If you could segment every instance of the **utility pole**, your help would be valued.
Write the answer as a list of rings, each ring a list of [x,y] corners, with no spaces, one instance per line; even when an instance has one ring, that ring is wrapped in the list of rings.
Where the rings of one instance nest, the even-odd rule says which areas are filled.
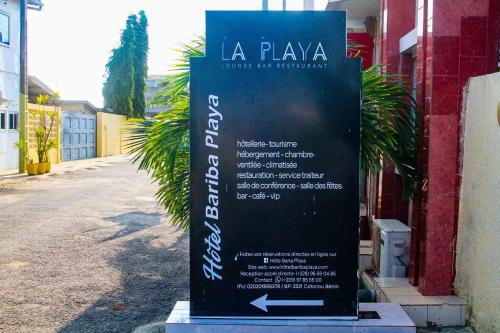
[[[21,141],[27,142],[27,74],[27,0],[20,0],[20,75],[19,118],[18,131],[19,129],[19,140]],[[25,173],[25,164],[26,156],[19,149],[19,173]]]

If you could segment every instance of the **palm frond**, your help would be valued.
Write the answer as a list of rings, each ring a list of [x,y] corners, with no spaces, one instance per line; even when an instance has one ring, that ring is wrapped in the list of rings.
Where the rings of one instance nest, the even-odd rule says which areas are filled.
[[[411,199],[419,187],[420,176],[418,165],[419,144],[418,135],[421,124],[421,117],[415,101],[404,86],[400,82],[400,76],[384,74],[383,66],[377,65],[364,70],[362,74],[361,147],[362,164],[365,170],[375,173],[379,172],[383,166],[383,158],[393,161],[402,179],[405,199]]]

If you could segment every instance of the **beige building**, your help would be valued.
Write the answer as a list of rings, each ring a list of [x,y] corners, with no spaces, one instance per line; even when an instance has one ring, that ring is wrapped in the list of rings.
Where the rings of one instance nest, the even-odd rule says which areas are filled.
[[[500,88],[500,73],[470,79],[472,80],[466,88],[466,108],[464,112],[464,134],[462,183],[461,185],[458,227],[455,288],[458,295],[467,300],[468,318],[478,332],[500,332],[500,264],[499,260],[500,248]]]

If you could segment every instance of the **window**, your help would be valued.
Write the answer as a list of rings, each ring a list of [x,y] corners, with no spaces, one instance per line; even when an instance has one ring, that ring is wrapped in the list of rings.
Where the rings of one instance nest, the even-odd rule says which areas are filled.
[[[10,45],[10,26],[9,28],[10,23],[10,19],[9,15],[5,13],[0,11],[0,44],[5,45]]]
[[[268,5],[268,9],[271,10],[300,10],[304,9],[305,4],[303,0],[267,0]],[[318,7],[317,3],[315,7]]]
[[[6,128],[6,116],[5,112],[0,112],[0,130],[5,130]]]
[[[16,113],[9,113],[9,129],[13,130],[17,130],[18,128],[18,114]]]

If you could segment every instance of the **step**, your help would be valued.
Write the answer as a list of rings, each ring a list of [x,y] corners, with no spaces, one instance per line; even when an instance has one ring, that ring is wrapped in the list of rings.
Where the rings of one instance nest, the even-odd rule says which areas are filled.
[[[381,319],[340,320],[320,319],[303,320],[299,319],[257,319],[235,318],[189,318],[189,302],[177,302],[166,323],[166,333],[173,333],[197,332],[202,333],[232,333],[236,332],[241,333],[309,333],[410,333],[416,333],[415,325],[403,310],[399,304],[391,303],[359,303],[360,312],[376,312]]]

